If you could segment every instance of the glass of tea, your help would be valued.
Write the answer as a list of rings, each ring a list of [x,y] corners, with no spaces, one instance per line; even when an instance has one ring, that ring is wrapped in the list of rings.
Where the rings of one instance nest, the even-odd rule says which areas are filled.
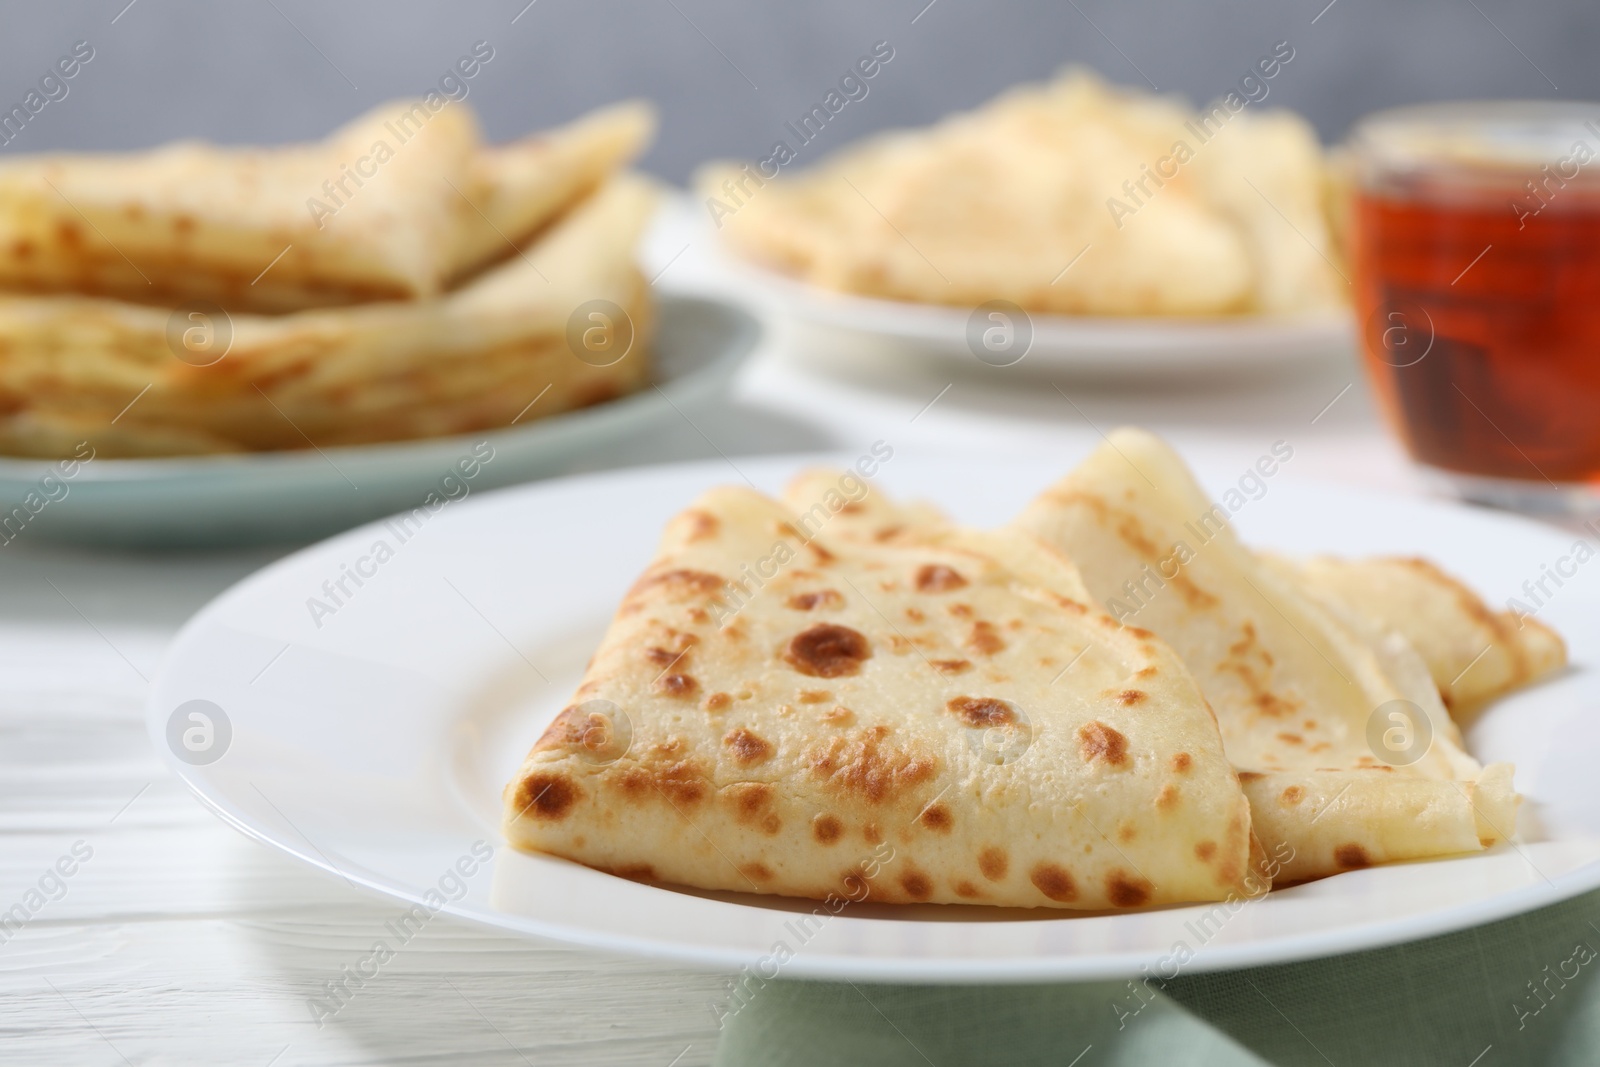
[[[1414,459],[1468,498],[1529,511],[1592,513],[1600,509],[1600,104],[1510,101],[1424,105],[1381,112],[1359,122],[1349,142],[1352,188],[1349,247],[1366,366],[1384,410]]]

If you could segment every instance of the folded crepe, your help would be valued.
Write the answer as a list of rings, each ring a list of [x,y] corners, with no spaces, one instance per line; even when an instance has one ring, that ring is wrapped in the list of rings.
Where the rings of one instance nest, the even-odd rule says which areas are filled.
[[[505,144],[483,148],[471,161],[471,186],[462,192],[470,201],[445,278],[454,280],[477,272],[489,263],[516,254],[519,244],[600,185],[616,170],[634,161],[652,139],[656,123],[652,106],[638,101],[606,106],[562,127]]]
[[[1327,195],[1328,167],[1313,127],[1301,116],[1287,110],[1249,111],[1234,116],[1223,130],[1201,146],[1189,168],[1203,201],[1239,234],[1252,267],[1250,310],[1266,314],[1284,314],[1340,308],[1348,302],[1349,284],[1336,266],[1341,256]]]
[[[712,490],[671,522],[652,563],[626,596],[570,704],[541,737],[505,792],[504,830],[510,842],[636,879],[801,897],[1098,909],[1244,896],[1264,885],[1253,876],[1249,810],[1199,692],[1173,652],[1144,633],[1121,627],[1090,605],[1070,563],[1029,537],[942,529],[877,543],[816,530],[814,519],[746,489]]]
[[[157,304],[207,300],[234,311],[280,312],[361,302],[431,297],[451,282],[505,255],[641,148],[651,132],[650,112],[636,105],[605,110],[562,130],[505,146],[484,150],[471,108],[435,97],[432,104],[407,100],[382,105],[315,144],[238,149],[187,141],[143,153],[27,156],[0,162],[0,287],[41,292],[67,291]]]
[[[1160,440],[1139,430],[1116,431],[1082,465],[1031,503],[1013,524],[1058,548],[1076,563],[1092,596],[1127,626],[1151,630],[1179,653],[1216,714],[1229,758],[1239,770],[1257,833],[1269,851],[1284,843],[1292,850],[1278,881],[1292,883],[1378,863],[1477,851],[1513,834],[1517,801],[1508,763],[1483,768],[1467,754],[1423,661],[1403,639],[1307,593],[1288,576],[1262,562],[1237,540],[1223,510],[1208,500],[1178,456]]]
[[[1326,555],[1298,560],[1267,553],[1256,553],[1260,561],[1287,576],[1304,591],[1364,620],[1366,625],[1398,634],[1421,656],[1447,709],[1457,718],[1517,688],[1560,670],[1566,663],[1566,646],[1559,634],[1530,615],[1509,611],[1495,612],[1470,587],[1427,560],[1414,557],[1374,557],[1348,560]],[[829,518],[831,535],[888,540],[929,525],[950,523],[943,511],[926,502],[893,500],[880,490],[871,490],[854,472],[818,469],[797,475],[786,491],[784,501],[800,512],[817,507],[829,493],[839,495],[842,486],[859,486],[862,499],[849,499],[847,509]]]
[[[1324,206],[1323,155],[1314,132],[1304,120],[1285,112],[1231,114],[1221,105],[1202,116],[1177,99],[1112,87],[1078,69],[1046,84],[1013,89],[976,111],[947,118],[932,127],[871,137],[800,173],[772,172],[784,155],[758,164],[709,166],[698,180],[712,218],[731,246],[746,257],[826,288],[884,298],[966,306],[1003,298],[1031,311],[1099,315],[1204,315],[1301,312],[1342,306],[1347,286],[1327,257],[1334,256]]]
[[[1559,670],[1567,662],[1564,642],[1556,632],[1529,615],[1493,610],[1471,589],[1427,560],[1412,558],[1378,558],[1349,560],[1326,556],[1300,561],[1273,559],[1272,564],[1286,569],[1309,591],[1384,630],[1399,632],[1422,657],[1448,709],[1459,717],[1518,687]]]
[[[101,456],[163,455],[356,444],[451,434],[508,426],[534,404],[533,418],[595,403],[631,392],[648,379],[653,305],[632,253],[656,203],[652,185],[625,175],[614,180],[568,213],[533,246],[437,300],[379,303],[274,316],[236,314],[211,326],[231,331],[231,343],[206,367],[174,358],[167,310],[83,296],[0,296],[0,452],[24,455],[71,455],[78,442],[88,440]],[[569,345],[568,323],[576,309],[590,300],[608,300],[626,316],[632,342],[614,362],[580,359]]]

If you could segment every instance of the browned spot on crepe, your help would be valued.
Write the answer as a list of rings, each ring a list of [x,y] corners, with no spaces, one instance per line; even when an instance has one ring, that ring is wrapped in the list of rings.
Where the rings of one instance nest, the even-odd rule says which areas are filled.
[[[980,870],[985,877],[991,881],[999,881],[1006,876],[1009,865],[1009,858],[1005,849],[998,846],[990,846],[983,849],[978,855],[977,859]]]
[[[1129,763],[1126,737],[1112,727],[1095,720],[1080,727],[1078,734],[1081,755],[1085,762],[1099,761],[1114,767]]]
[[[1059,902],[1069,902],[1075,900],[1077,896],[1076,884],[1070,872],[1060,865],[1046,862],[1042,862],[1035,865],[1030,872],[1030,879],[1034,886],[1049,899]]]
[[[654,573],[648,573],[639,579],[629,591],[625,599],[632,600],[652,589],[660,588],[670,596],[709,595],[721,591],[726,583],[723,577],[707,572],[684,568],[676,568]]]
[[[915,900],[925,900],[932,894],[933,886],[931,878],[922,871],[912,868],[903,872],[900,878],[900,885],[907,895]]]
[[[761,763],[770,758],[774,750],[771,743],[745,727],[739,726],[723,737],[723,743],[730,751],[735,761],[744,766],[753,766]]]
[[[559,749],[581,749],[596,752],[605,747],[612,737],[612,724],[606,716],[596,712],[585,712],[579,705],[572,705],[563,709],[547,728],[529,753]]]
[[[941,832],[948,833],[953,825],[953,817],[948,807],[942,804],[933,804],[922,811],[919,816],[919,822],[926,828]]]
[[[961,696],[948,701],[946,707],[958,717],[965,725],[976,728],[1001,726],[1013,723],[1017,719],[1012,707],[1008,702],[992,698]]]
[[[918,591],[926,593],[940,593],[962,588],[968,584],[966,579],[956,570],[943,564],[926,564],[919,568],[915,577],[915,585]]]
[[[740,782],[724,787],[722,795],[726,801],[734,807],[736,821],[760,830],[769,836],[774,836],[782,829],[782,821],[777,814],[767,809],[775,789],[770,784],[758,782]]]
[[[838,591],[830,589],[795,594],[789,597],[786,603],[789,608],[801,611],[810,611],[818,608],[835,609],[844,606],[844,598]]]
[[[668,673],[662,675],[652,683],[652,691],[663,695],[685,699],[690,698],[699,690],[699,684],[692,676],[681,673]]]
[[[1373,863],[1362,845],[1350,843],[1335,847],[1334,857],[1339,866],[1348,869],[1365,868]]]
[[[685,513],[688,527],[685,539],[691,542],[696,542],[712,538],[716,535],[720,525],[719,520],[713,515],[700,509],[692,509]]]
[[[614,868],[611,873],[619,877],[636,881],[653,881],[657,878],[654,869],[650,864],[630,864]]]
[[[688,761],[646,764],[629,767],[620,773],[619,782],[624,794],[633,799],[642,799],[655,794],[661,795],[674,805],[687,806],[695,804],[704,798],[707,790],[706,776],[699,767]]]
[[[816,816],[813,820],[812,829],[814,838],[824,844],[830,844],[838,840],[843,832],[843,826],[839,819],[829,814],[824,813]]]
[[[966,646],[981,655],[992,656],[1005,648],[1006,644],[995,626],[989,622],[980,620],[973,623],[971,630],[966,641]]]
[[[830,624],[816,624],[797,635],[790,642],[785,658],[798,672],[810,676],[831,678],[858,674],[863,661],[871,656],[870,644],[863,635],[851,628]]]
[[[565,775],[537,772],[525,778],[519,787],[515,801],[519,814],[528,815],[542,819],[558,820],[566,815],[578,798],[578,789]]]
[[[932,755],[908,746],[895,746],[887,740],[891,732],[887,726],[878,725],[861,731],[854,735],[837,736],[811,750],[808,759],[813,775],[826,780],[833,788],[871,803],[879,803],[931,778],[936,770],[936,760]]]
[[[1138,907],[1148,902],[1151,895],[1151,884],[1144,879],[1120,870],[1115,870],[1108,875],[1106,881],[1106,896],[1115,907]]]

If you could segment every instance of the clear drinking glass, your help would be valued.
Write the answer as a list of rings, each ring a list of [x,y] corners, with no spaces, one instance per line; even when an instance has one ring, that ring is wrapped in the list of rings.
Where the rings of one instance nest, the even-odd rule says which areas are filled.
[[[1388,418],[1414,459],[1468,498],[1529,511],[1584,513],[1600,512],[1600,104],[1507,101],[1426,105],[1381,112],[1359,122],[1348,144],[1352,181],[1350,249],[1365,365]]]

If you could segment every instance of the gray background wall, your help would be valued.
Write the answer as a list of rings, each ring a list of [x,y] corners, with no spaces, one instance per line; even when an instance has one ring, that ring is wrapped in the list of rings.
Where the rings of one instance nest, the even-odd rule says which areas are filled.
[[[1364,0],[1161,2],[982,0],[925,0],[535,0],[458,0],[448,3],[287,0],[0,1],[0,102],[8,110],[75,40],[88,39],[97,52],[61,101],[49,104],[0,154],[58,148],[120,150],[192,135],[230,142],[309,139],[383,99],[423,91],[477,39],[490,41],[496,57],[472,84],[471,98],[493,138],[511,137],[622,96],[646,95],[660,103],[664,126],[646,167],[680,181],[698,161],[717,156],[752,156],[783,134],[781,123],[806,111],[875,40],[889,40],[896,53],[862,102],[849,105],[813,147],[819,153],[872,129],[927,121],[1076,60],[1120,82],[1154,85],[1199,99],[1219,95],[1277,40],[1289,40],[1297,55],[1273,83],[1269,101],[1301,110],[1332,140],[1365,111],[1402,102],[1468,96],[1600,98],[1600,6],[1589,0],[1519,5],[1510,0]]]

